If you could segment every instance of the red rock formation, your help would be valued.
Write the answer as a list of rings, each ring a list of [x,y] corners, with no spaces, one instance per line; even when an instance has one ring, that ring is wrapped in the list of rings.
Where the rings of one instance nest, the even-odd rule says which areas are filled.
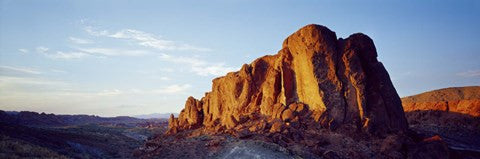
[[[413,96],[402,98],[402,103],[404,108],[406,112],[415,111],[440,111],[451,112],[469,115],[473,117],[480,117],[480,86],[473,86],[471,87],[459,87],[449,88],[431,91],[420,94]]]
[[[371,39],[366,35],[359,33],[352,35],[346,39],[337,39],[336,34],[323,26],[311,24],[302,28],[287,38],[278,54],[265,56],[257,59],[250,64],[245,64],[238,72],[230,72],[225,76],[214,79],[212,89],[200,100],[189,97],[178,118],[170,118],[168,135],[187,129],[193,129],[201,126],[211,131],[218,132],[225,131],[240,127],[242,123],[267,117],[272,132],[281,131],[282,125],[301,120],[313,121],[326,128],[334,129],[346,126],[353,126],[360,130],[372,133],[381,133],[395,131],[404,131],[408,127],[401,104],[401,101],[383,65],[377,59],[376,49]],[[252,131],[258,127],[250,127]]]

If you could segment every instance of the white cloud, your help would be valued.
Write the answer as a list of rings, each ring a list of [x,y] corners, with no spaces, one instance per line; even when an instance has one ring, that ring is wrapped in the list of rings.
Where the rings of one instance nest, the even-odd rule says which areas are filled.
[[[458,76],[467,77],[479,77],[480,75],[480,70],[468,70],[470,71],[461,72],[457,74]]]
[[[158,57],[162,60],[180,64],[185,64],[189,66],[192,72],[196,73],[197,75],[206,76],[210,75],[219,76],[224,75],[229,72],[236,70],[236,68],[226,66],[224,63],[210,63],[206,61],[197,58],[191,57],[175,57],[170,55],[164,54],[162,54]]]
[[[188,64],[194,66],[203,66],[209,64],[205,61],[197,58],[191,57],[174,57],[170,56],[167,58],[162,58],[168,61],[174,62],[175,63],[179,63]]]
[[[53,80],[40,78],[26,77],[20,77],[4,76],[0,76],[0,88],[2,88],[2,89],[7,86],[11,86],[18,85],[22,86],[29,85],[68,85],[67,83],[60,81]]]
[[[228,67],[223,63],[219,63],[210,65],[202,66],[192,66],[192,70],[199,75],[204,76],[212,75],[217,76],[221,76],[225,75],[229,72],[231,72],[235,70],[236,69],[232,67]]]
[[[183,44],[169,40],[162,39],[152,34],[142,31],[131,29],[124,29],[111,34],[108,30],[102,30],[100,31],[91,26],[87,26],[84,30],[91,35],[96,36],[102,36],[119,39],[124,39],[131,40],[137,42],[141,46],[148,47],[160,50],[172,50],[195,51],[210,51],[211,49],[193,46],[188,44]]]
[[[61,51],[58,51],[54,54],[45,54],[45,56],[46,56],[53,59],[68,59],[66,60],[73,59],[79,59],[90,56],[89,54],[81,52],[70,52],[66,53]]]
[[[139,56],[149,54],[149,52],[144,50],[125,50],[121,49],[105,48],[78,48],[78,50],[91,54],[98,54],[108,56]]]
[[[100,30],[100,31],[95,28],[91,26],[88,26],[84,27],[84,30],[89,34],[95,36],[106,36],[110,33],[106,30]]]
[[[111,35],[109,35],[109,37],[121,39],[128,39],[137,41],[139,45],[149,47],[155,48],[161,50],[172,50],[176,49],[175,43],[173,41],[163,40],[159,39],[152,35],[141,31],[130,29],[126,29],[115,33]]]
[[[42,46],[39,46],[35,49],[37,53],[40,53],[49,58],[54,59],[78,59],[83,58],[89,56],[88,54],[81,52],[66,52],[58,51],[55,53],[53,53],[49,52],[50,49],[46,47]]]
[[[9,71],[13,71],[18,72],[30,74],[41,74],[43,73],[32,68],[20,67],[9,66],[1,65],[0,68],[0,72],[3,72],[7,70]]]
[[[45,53],[50,49],[43,46],[37,46],[39,47],[35,47],[37,48],[35,49],[37,53]]]
[[[28,53],[30,51],[27,49],[22,48],[17,50],[20,51],[22,53]]]
[[[198,47],[186,44],[182,44],[174,41],[168,40],[163,39],[153,34],[142,31],[131,29],[124,29],[113,33],[107,30],[100,30],[91,26],[88,26],[83,29],[91,35],[94,36],[108,37],[118,39],[124,39],[136,42],[138,45],[155,49],[165,51],[210,51],[210,49]],[[194,57],[189,57],[173,56],[163,53],[161,53],[159,57],[162,60],[174,63],[187,65],[191,71],[198,75],[205,76],[212,75],[217,76],[224,75],[229,72],[235,70],[236,68],[226,66],[226,64],[222,63],[213,63]],[[81,48],[77,50],[91,54],[99,54],[109,56],[115,56],[119,55],[126,56],[138,56],[148,54],[149,52],[141,50],[124,50],[104,48]]]
[[[176,84],[172,85],[171,85],[161,89],[155,90],[154,89],[153,93],[166,94],[172,94],[181,93],[189,89],[190,87],[191,89],[191,85],[187,84],[180,85]]]
[[[57,51],[54,53],[49,52],[49,49],[45,47],[41,46],[36,48],[37,52],[41,53],[45,56],[49,58],[56,59],[67,59],[65,60],[74,59],[79,59],[87,57],[93,57],[114,56],[140,56],[145,55],[151,53],[145,50],[128,50],[124,49],[104,48],[76,48],[76,51],[66,52],[61,51]],[[95,56],[97,55],[104,55],[102,56]]]
[[[97,95],[104,96],[114,96],[123,94],[123,91],[121,91],[117,89],[112,89],[114,90],[104,90],[98,93],[97,94]]]
[[[69,37],[69,40],[73,42],[73,43],[80,44],[89,44],[93,43],[91,40],[78,38],[73,37]]]

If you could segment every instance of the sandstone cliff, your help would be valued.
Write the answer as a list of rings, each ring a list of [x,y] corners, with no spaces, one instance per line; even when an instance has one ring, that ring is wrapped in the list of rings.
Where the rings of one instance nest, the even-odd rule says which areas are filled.
[[[336,34],[324,26],[311,24],[302,28],[288,37],[283,43],[282,49],[276,55],[268,55],[257,59],[250,64],[245,64],[238,72],[230,72],[225,76],[214,79],[211,93],[207,92],[204,97],[199,100],[189,97],[178,118],[170,117],[168,134],[172,134],[182,131],[202,127],[211,132],[220,132],[243,129],[248,122],[260,121],[247,127],[249,131],[256,132],[266,131],[270,132],[281,131],[282,127],[292,125],[302,125],[302,123],[313,123],[324,128],[333,129],[351,127],[356,131],[361,131],[375,134],[380,133],[405,131],[408,127],[400,99],[383,64],[377,60],[377,53],[373,41],[366,35],[359,33],[354,34],[345,39],[337,39]]]

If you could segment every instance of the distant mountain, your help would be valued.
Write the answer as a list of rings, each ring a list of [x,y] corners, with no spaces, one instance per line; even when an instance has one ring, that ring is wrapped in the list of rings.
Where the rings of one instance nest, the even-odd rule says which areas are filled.
[[[465,100],[480,99],[480,86],[468,86],[464,87],[452,87],[440,89],[429,91],[415,95],[411,96],[403,97],[402,100],[404,102],[421,102],[442,101],[463,100]]]
[[[143,119],[168,119],[170,116],[172,114],[175,116],[178,116],[178,113],[152,113],[153,114],[148,114],[136,115],[132,117]]]
[[[0,110],[0,120],[5,123],[22,125],[29,126],[66,126],[73,125],[96,124],[128,124],[132,125],[146,122],[150,120],[148,120],[131,117],[126,116],[108,117],[101,117],[93,115],[60,115],[41,113],[26,111],[14,112],[8,111],[4,111]]]
[[[406,97],[402,98],[402,102],[404,109],[406,112],[422,110],[430,110],[450,112],[465,114],[475,117],[480,117],[480,86],[469,86],[467,87],[454,87],[435,90],[426,92],[416,95]]]

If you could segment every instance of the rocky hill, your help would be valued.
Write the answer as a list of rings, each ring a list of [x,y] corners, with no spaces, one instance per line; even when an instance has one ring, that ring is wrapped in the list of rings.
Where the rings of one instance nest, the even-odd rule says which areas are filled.
[[[413,111],[430,110],[434,110],[464,114],[469,115],[475,117],[480,117],[480,86],[472,86],[468,87],[456,87],[440,89],[427,92],[412,96],[402,98],[403,108],[408,112]]]
[[[110,117],[102,117],[91,115],[61,115],[41,113],[34,112],[28,111],[19,111],[21,112],[12,111],[8,112],[0,110],[0,119],[3,123],[16,124],[20,125],[41,127],[60,126],[82,125],[87,124],[128,124],[133,125],[141,123],[145,123],[149,121],[145,119],[140,119],[126,116]],[[157,121],[151,120],[152,123]]]
[[[377,53],[373,40],[366,35],[359,33],[354,34],[345,39],[337,38],[335,33],[324,26],[311,24],[303,27],[288,37],[283,43],[282,49],[276,55],[268,55],[257,59],[250,64],[246,64],[239,70],[213,80],[212,91],[207,92],[202,99],[188,98],[183,109],[177,118],[172,115],[169,120],[169,129],[165,135],[156,137],[137,150],[135,155],[144,158],[296,158],[444,158],[455,156],[441,137],[418,134],[409,129],[400,98],[397,93],[383,64],[377,60]]]

